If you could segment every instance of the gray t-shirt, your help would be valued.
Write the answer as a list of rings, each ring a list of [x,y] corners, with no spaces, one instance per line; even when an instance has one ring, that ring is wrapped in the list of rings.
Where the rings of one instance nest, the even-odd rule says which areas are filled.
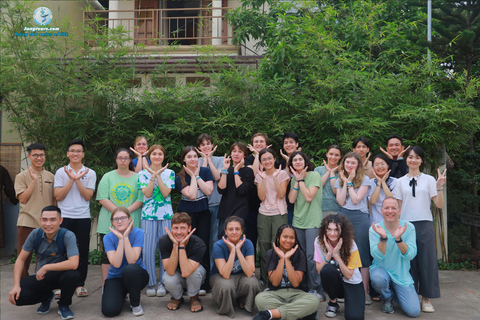
[[[322,207],[322,211],[332,211],[336,212],[338,211],[340,207],[336,199],[336,195],[333,192],[330,185],[330,180],[327,180],[327,181],[323,187]],[[325,173],[326,173],[326,169],[323,165],[319,167],[315,168],[314,172],[315,171],[319,173],[322,178]],[[335,172],[335,176],[338,181],[338,172]]]
[[[214,181],[214,186],[213,191],[209,197],[208,196],[208,200],[209,206],[218,206],[220,203],[222,195],[218,193],[217,185],[218,187],[218,181]],[[214,165],[217,170],[221,170],[223,167],[223,163],[224,157],[214,156],[213,155],[212,160],[212,161]],[[199,157],[199,165],[202,166],[203,164],[203,159]],[[208,164],[207,167],[209,167]]]
[[[79,254],[76,238],[73,232],[67,230],[64,236],[64,244],[66,251],[67,257],[60,255],[56,255],[58,250],[57,245],[57,240],[58,232],[49,244],[45,234],[42,239],[39,247],[37,252],[41,255],[39,258],[37,265],[36,272],[43,266],[47,264],[51,264],[61,262],[66,260],[71,257]],[[41,229],[39,228],[32,231],[27,238],[22,248],[24,250],[28,252],[33,252],[36,238],[38,231]]]
[[[367,201],[369,201],[367,199],[368,189],[365,195],[358,204],[354,205],[349,195],[347,190],[346,202],[344,206],[341,207],[350,210],[359,210],[365,213],[369,213]],[[366,186],[370,189],[371,185],[370,184],[370,178],[366,175],[365,175],[361,184],[361,186]],[[341,189],[340,183],[340,179],[337,179],[335,186],[336,189]],[[359,188],[355,188],[355,192],[359,192],[358,191]],[[336,191],[339,192],[341,191]]]

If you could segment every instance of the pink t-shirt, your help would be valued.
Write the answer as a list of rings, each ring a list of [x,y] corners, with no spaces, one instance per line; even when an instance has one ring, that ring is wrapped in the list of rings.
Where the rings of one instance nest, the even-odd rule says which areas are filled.
[[[274,180],[273,176],[266,175],[266,193],[265,200],[261,202],[259,210],[260,213],[267,216],[282,215],[287,214],[287,206],[285,197],[281,198],[277,198],[277,193],[275,187]],[[277,179],[280,184],[285,181],[290,179],[289,175],[283,170],[278,173]],[[259,188],[261,183],[262,183],[263,179],[258,173],[255,178],[255,184],[257,184],[257,188]]]

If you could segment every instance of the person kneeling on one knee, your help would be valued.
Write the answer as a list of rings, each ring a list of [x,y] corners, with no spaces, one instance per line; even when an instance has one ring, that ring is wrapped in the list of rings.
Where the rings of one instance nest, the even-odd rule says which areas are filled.
[[[381,212],[384,220],[378,224],[373,223],[369,231],[369,236],[371,252],[374,259],[370,271],[371,280],[373,288],[379,293],[384,302],[382,310],[386,313],[394,313],[393,301],[397,302],[405,313],[410,317],[417,317],[420,312],[420,305],[417,294],[413,285],[414,281],[410,273],[410,262],[417,254],[415,227],[409,222],[400,220],[400,216],[401,210],[398,201],[392,197],[388,197],[383,201]]]
[[[171,220],[171,230],[165,229],[167,234],[160,238],[158,244],[165,270],[163,277],[163,282],[166,289],[171,293],[171,299],[167,306],[169,310],[178,310],[183,302],[183,288],[187,288],[188,295],[190,298],[190,308],[191,312],[199,312],[203,310],[198,294],[201,286],[206,277],[206,272],[205,267],[200,264],[206,251],[206,245],[201,239],[193,234],[196,229],[191,230],[191,218],[186,212],[179,212],[174,214]]]

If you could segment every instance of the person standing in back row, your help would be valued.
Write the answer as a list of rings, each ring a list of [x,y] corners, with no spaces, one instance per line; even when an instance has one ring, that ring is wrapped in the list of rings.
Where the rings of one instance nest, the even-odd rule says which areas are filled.
[[[84,286],[87,275],[88,267],[88,259],[91,224],[91,220],[89,202],[93,195],[95,189],[96,179],[96,173],[82,164],[84,156],[84,142],[79,139],[73,139],[67,145],[67,156],[69,159],[69,164],[57,170],[55,175],[54,192],[55,197],[62,212],[63,221],[61,227],[65,228],[73,232],[77,239],[79,254],[79,261],[78,270],[80,275],[78,284],[75,293],[78,297],[87,297],[88,293]]]

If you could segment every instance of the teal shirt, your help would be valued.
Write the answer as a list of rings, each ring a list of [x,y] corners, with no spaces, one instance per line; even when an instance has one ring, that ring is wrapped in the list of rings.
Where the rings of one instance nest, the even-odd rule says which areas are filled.
[[[370,252],[374,259],[370,268],[371,269],[379,267],[385,270],[396,284],[405,287],[413,285],[414,281],[410,273],[410,261],[416,256],[417,252],[415,227],[412,223],[400,220],[400,225],[402,226],[407,222],[407,229],[401,238],[407,244],[408,249],[405,255],[402,254],[394,238],[385,227],[384,221],[380,222],[380,225],[386,232],[388,240],[385,255],[378,248],[378,244],[381,236],[370,227],[369,232]]]
[[[332,211],[337,212],[341,208],[340,207],[336,199],[336,195],[334,194],[330,185],[330,180],[327,180],[327,181],[323,187],[322,202],[322,210],[325,211]],[[327,172],[325,166],[322,166],[315,168],[315,172],[319,173],[321,177]],[[335,176],[338,180],[338,172],[335,172]]]

